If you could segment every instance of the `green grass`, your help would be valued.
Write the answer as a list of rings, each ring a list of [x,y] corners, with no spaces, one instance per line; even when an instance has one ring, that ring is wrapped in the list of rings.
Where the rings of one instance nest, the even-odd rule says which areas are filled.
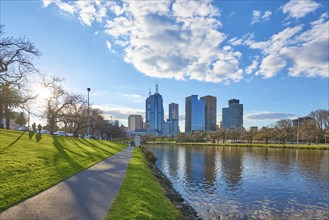
[[[111,208],[107,217],[108,220],[127,219],[170,219],[170,220],[182,218],[181,214],[165,196],[165,192],[158,181],[156,180],[148,166],[143,154],[139,148],[135,148],[132,159],[129,164],[125,179],[120,190],[119,194],[116,198]]]
[[[36,134],[27,132],[11,131],[0,129],[0,212],[15,204],[33,196],[45,190],[67,178],[124,149],[126,145],[112,142],[96,140],[67,137],[60,137],[49,135]]]

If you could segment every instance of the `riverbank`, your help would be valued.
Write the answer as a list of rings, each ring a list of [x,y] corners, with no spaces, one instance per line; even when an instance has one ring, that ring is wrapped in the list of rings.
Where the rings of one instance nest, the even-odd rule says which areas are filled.
[[[280,144],[257,144],[237,143],[224,143],[226,144],[220,143],[212,143],[206,142],[208,143],[200,142],[148,142],[145,144],[163,144],[182,145],[186,145],[186,146],[190,145],[211,146],[216,146],[227,147],[225,146],[232,147],[247,147],[251,148],[252,147],[269,148],[273,148],[294,149],[306,149],[325,150],[329,150],[329,144],[314,144],[310,145],[304,144],[284,144],[286,145]]]
[[[148,161],[148,165],[151,170],[152,170],[153,174],[157,179],[165,190],[166,192],[166,197],[173,203],[176,208],[180,210],[185,220],[186,219],[201,219],[197,214],[193,207],[190,206],[187,201],[184,200],[180,193],[175,190],[171,182],[170,181],[163,173],[152,161]]]
[[[170,220],[175,219],[185,219],[182,215],[170,201],[166,196],[166,192],[154,176],[148,166],[148,164],[140,148],[135,147],[131,161],[128,166],[125,179],[115,200],[110,210],[106,219],[110,220],[123,219],[166,219]]]

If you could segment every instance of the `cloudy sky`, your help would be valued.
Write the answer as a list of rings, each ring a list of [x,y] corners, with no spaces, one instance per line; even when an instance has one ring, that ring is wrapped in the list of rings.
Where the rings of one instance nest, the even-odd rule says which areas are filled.
[[[168,112],[168,105],[172,102],[178,103],[181,117],[180,128],[184,130],[185,97],[195,94],[200,96],[212,95],[217,97],[218,123],[221,119],[221,108],[226,107],[229,99],[236,98],[244,105],[244,127],[268,125],[280,119],[304,116],[317,109],[328,109],[329,27],[328,1],[299,0],[281,1],[250,0],[246,1],[206,1],[161,0],[119,1],[101,0],[87,1],[47,0],[19,1],[1,0],[1,23],[6,25],[6,34],[14,36],[27,36],[39,49],[43,55],[35,61],[43,72],[65,78],[64,86],[69,91],[87,95],[87,87],[91,88],[90,99],[94,107],[102,109],[106,114],[126,125],[128,114],[145,114],[145,100],[150,91],[155,93],[155,84],[159,84],[159,92],[163,95],[165,112]]]

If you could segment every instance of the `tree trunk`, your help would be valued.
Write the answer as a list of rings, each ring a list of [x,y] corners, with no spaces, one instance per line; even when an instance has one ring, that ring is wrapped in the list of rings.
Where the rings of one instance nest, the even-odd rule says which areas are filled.
[[[4,116],[3,111],[3,106],[1,98],[1,94],[0,96],[0,129],[3,129],[4,127],[3,120]]]

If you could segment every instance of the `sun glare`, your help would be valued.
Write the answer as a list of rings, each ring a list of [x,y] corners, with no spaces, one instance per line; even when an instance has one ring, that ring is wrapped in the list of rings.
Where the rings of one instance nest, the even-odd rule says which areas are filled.
[[[51,90],[50,92],[49,88],[45,87],[41,87],[35,92],[37,93],[39,98],[46,99],[50,97],[51,95]]]

